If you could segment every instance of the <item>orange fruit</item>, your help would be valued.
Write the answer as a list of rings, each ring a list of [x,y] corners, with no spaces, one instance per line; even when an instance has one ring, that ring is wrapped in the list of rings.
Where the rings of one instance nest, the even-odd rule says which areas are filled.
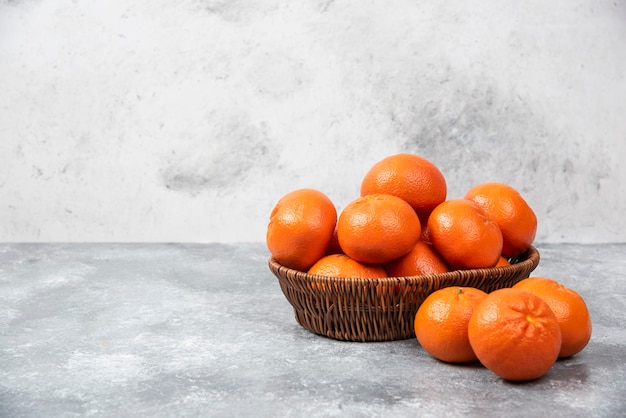
[[[401,198],[409,203],[418,215],[424,225],[431,211],[439,204],[446,200],[447,188],[445,179],[442,173],[432,162],[418,155],[402,153],[389,156],[373,165],[363,178],[361,186],[361,195],[376,194],[390,194]]]
[[[387,273],[381,265],[365,264],[352,259],[344,254],[331,254],[323,257],[319,260],[309,269],[308,273],[311,274],[334,277],[355,278],[376,278],[387,277]]]
[[[414,247],[420,236],[421,230],[419,219],[415,212],[407,202],[398,197],[385,194],[372,194],[355,199],[344,207],[337,222],[337,231],[339,244],[344,253],[355,260],[366,263],[377,264],[382,264],[405,255]]]
[[[423,223],[422,224],[421,240],[427,243],[432,244],[432,241],[431,241],[429,232],[427,222]]]
[[[437,252],[432,245],[420,240],[409,253],[384,265],[385,268],[390,277],[414,276],[443,273],[450,271],[449,267],[443,259]]]
[[[337,211],[331,200],[323,193],[317,190],[304,188],[292,191],[283,196],[277,203],[271,213],[266,235],[266,242],[272,256],[279,263],[290,268],[305,271],[324,255],[327,249],[336,225]]]
[[[468,324],[474,310],[478,303],[487,297],[487,293],[475,288],[453,287],[447,287],[431,293],[420,306],[416,314],[414,324],[416,337],[422,347],[432,356],[442,361],[455,363],[475,361],[477,358],[470,344],[468,336]]]
[[[495,267],[509,266],[511,265],[507,258],[500,256],[500,257]]]
[[[341,248],[339,244],[338,238],[337,229],[335,228],[330,240],[330,241],[325,253],[326,255],[337,254],[343,254],[343,250]]]
[[[535,239],[537,227],[537,218],[533,210],[517,190],[509,185],[502,183],[493,182],[480,184],[473,187],[466,193],[465,198],[475,202],[499,227],[503,236],[503,245],[502,254],[509,257],[520,254],[529,248]]]
[[[486,268],[495,266],[501,256],[502,244],[502,235],[498,226],[475,204],[471,201],[466,199],[453,199],[445,202],[436,207],[430,215],[427,225],[429,238],[437,251],[453,269],[463,269]]]
[[[547,303],[533,293],[520,289],[504,288],[492,292],[476,306],[468,324],[468,335],[471,346],[480,362],[495,374],[506,380],[521,381],[537,379],[547,373],[557,359],[561,344],[561,333],[557,318]]]
[[[526,290],[538,296],[548,304],[554,313],[560,326],[562,337],[562,343],[559,355],[560,358],[569,357],[583,350],[591,338],[592,328],[591,318],[584,299],[575,291],[550,278],[538,277],[530,277],[522,280],[512,287]]]

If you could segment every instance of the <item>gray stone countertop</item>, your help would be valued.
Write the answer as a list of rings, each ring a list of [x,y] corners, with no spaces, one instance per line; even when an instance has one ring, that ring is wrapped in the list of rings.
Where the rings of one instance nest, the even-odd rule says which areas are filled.
[[[626,245],[537,245],[542,260],[532,275],[551,276],[580,293],[587,302],[593,321],[593,337],[584,351],[568,359],[558,361],[544,377],[528,383],[507,383],[478,364],[448,365],[429,357],[414,339],[375,343],[341,342],[313,334],[296,323],[291,308],[267,266],[269,254],[263,243],[230,244],[0,244],[0,417],[113,416],[325,417],[330,416],[543,416],[596,417],[626,416]]]

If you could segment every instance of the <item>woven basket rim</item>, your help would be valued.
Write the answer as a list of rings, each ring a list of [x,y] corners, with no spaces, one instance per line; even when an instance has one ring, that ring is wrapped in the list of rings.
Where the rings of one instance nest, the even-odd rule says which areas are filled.
[[[417,310],[424,299],[431,293],[439,289],[450,286],[475,287],[487,292],[504,287],[511,287],[537,267],[539,263],[539,254],[535,247],[530,247],[527,251],[510,259],[511,265],[484,269],[456,270],[446,273],[416,276],[372,278],[345,278],[314,275],[285,267],[271,257],[268,264],[270,269],[277,278],[284,295],[292,306],[296,321],[305,328],[315,333],[339,340],[350,341],[387,341],[414,337],[414,318]]]
[[[437,279],[444,281],[458,279],[459,277],[476,276],[485,276],[498,271],[504,274],[513,274],[524,271],[532,271],[538,266],[540,258],[538,250],[533,245],[524,252],[516,256],[511,258],[511,264],[506,266],[474,269],[454,270],[443,273],[413,276],[396,276],[377,278],[343,277],[338,277],[310,274],[306,272],[289,268],[281,264],[270,256],[269,263],[276,271],[280,270],[292,277],[303,281],[310,280],[314,280],[320,283],[365,285],[369,284],[380,285],[394,285],[399,283],[416,284]]]

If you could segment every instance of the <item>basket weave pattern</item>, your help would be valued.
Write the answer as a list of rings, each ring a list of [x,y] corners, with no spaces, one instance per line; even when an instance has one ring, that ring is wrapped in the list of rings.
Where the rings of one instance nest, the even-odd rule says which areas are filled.
[[[415,336],[414,327],[414,318],[418,308],[425,298],[436,290],[450,286],[474,287],[489,292],[501,288],[510,287],[530,274],[538,266],[540,257],[536,248],[532,247],[524,253],[510,260],[511,266],[494,268],[467,270],[458,270],[446,273],[420,276],[380,278],[376,279],[350,278],[336,278],[312,275],[283,266],[270,257],[269,264],[270,269],[277,278],[283,293],[293,308],[296,321],[305,328],[315,333],[339,340],[350,341],[385,341],[411,338]]]

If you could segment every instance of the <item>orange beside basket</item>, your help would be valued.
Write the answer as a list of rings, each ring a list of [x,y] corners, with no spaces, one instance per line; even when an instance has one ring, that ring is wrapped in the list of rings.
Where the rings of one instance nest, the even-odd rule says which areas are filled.
[[[294,310],[296,321],[309,331],[335,339],[347,341],[385,341],[405,339],[414,337],[414,318],[418,308],[425,298],[433,292],[444,287],[454,286],[473,287],[489,292],[501,288],[510,287],[529,275],[539,264],[540,257],[536,247],[530,247],[526,252],[509,260],[510,266],[468,270],[458,270],[446,273],[418,276],[369,279],[357,278],[340,278],[312,275],[283,266],[270,257],[269,268],[278,279],[282,291]]]

